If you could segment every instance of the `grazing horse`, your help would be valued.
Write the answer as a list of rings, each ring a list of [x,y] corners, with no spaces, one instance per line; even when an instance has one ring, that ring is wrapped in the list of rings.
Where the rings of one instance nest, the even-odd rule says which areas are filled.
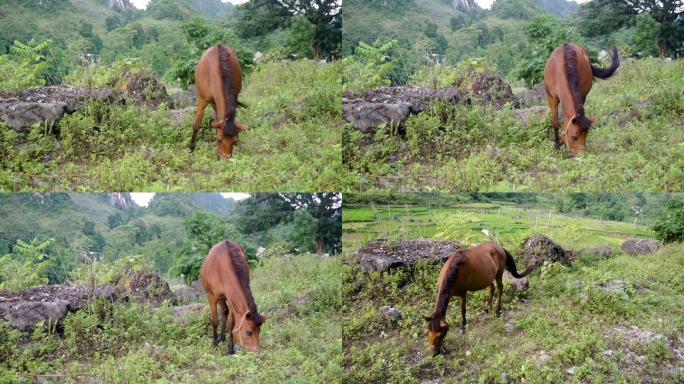
[[[465,250],[459,250],[451,254],[442,268],[438,280],[438,292],[433,314],[424,318],[428,323],[429,354],[433,356],[439,352],[442,346],[448,330],[446,319],[446,312],[451,296],[459,296],[462,320],[461,329],[465,333],[466,317],[466,295],[468,291],[475,291],[489,288],[486,311],[491,309],[495,280],[498,290],[496,314],[500,316],[503,284],[501,279],[505,268],[516,278],[521,278],[527,275],[532,269],[529,269],[522,274],[518,274],[514,260],[510,253],[495,242],[487,242]]]
[[[234,144],[238,141],[238,130],[247,130],[248,126],[236,122],[236,106],[244,106],[237,101],[240,92],[242,83],[242,72],[235,53],[233,49],[219,44],[208,48],[201,57],[195,69],[195,79],[197,99],[196,113],[191,141],[189,145],[190,151],[194,150],[198,132],[200,128],[204,111],[208,104],[212,104],[215,114],[215,118],[211,125],[215,129],[218,155],[222,158],[227,159],[231,157]]]
[[[587,94],[591,91],[593,77],[604,79],[611,77],[619,66],[619,59],[616,47],[612,50],[612,62],[610,68],[600,68],[592,66],[587,50],[581,46],[571,43],[564,43],[554,50],[546,63],[544,71],[544,85],[552,116],[556,149],[560,147],[561,141],[569,148],[571,157],[577,155],[583,150],[589,129],[596,119],[585,116],[584,105]],[[560,122],[558,116],[558,103],[563,105],[565,128],[559,137]]]
[[[242,248],[238,244],[225,240],[211,248],[201,267],[201,281],[207,296],[211,313],[211,322],[213,330],[213,345],[217,346],[221,342],[225,340],[226,322],[230,330],[228,342],[228,354],[234,354],[234,338],[246,349],[253,352],[259,352],[259,341],[260,327],[267,318],[259,313],[249,286],[249,270],[245,255]],[[217,327],[219,322],[217,318],[217,305],[221,306],[221,334],[217,337]]]

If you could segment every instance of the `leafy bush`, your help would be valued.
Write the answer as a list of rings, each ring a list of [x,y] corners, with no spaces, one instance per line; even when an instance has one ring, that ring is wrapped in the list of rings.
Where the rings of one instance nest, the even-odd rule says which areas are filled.
[[[22,240],[18,240],[14,246],[11,253],[0,257],[0,289],[5,289],[16,290],[36,285],[48,284],[47,273],[52,264],[51,260],[47,259],[46,250],[55,243],[55,239],[49,239],[43,242],[33,239],[31,243],[27,243]]]
[[[346,56],[342,61],[342,88],[353,93],[360,93],[369,89],[381,86],[389,86],[391,82],[389,75],[395,68],[398,64],[398,60],[392,56],[393,50],[398,46],[398,41],[394,40],[384,43],[377,40],[371,44],[363,42],[359,42],[353,55]]]
[[[11,46],[9,55],[0,55],[0,89],[5,89],[13,91],[17,91],[24,88],[41,85],[45,84],[45,75],[48,65],[42,52],[48,48],[51,44],[53,40],[48,39],[40,43],[36,42],[34,38],[25,44],[17,41]]]
[[[664,211],[653,227],[657,238],[662,241],[667,243],[674,242],[680,242],[684,241],[684,201],[672,199],[667,202]]]

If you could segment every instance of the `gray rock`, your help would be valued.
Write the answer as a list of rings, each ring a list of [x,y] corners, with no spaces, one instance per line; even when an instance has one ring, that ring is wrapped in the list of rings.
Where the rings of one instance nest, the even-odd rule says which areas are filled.
[[[0,291],[0,320],[8,321],[11,326],[23,330],[28,330],[40,322],[55,324],[59,322],[70,312],[74,312],[84,307],[90,299],[103,298],[112,300],[117,298],[117,292],[113,286],[101,286],[94,289],[79,285],[48,285],[46,286],[36,286],[15,292],[5,291]]]
[[[610,256],[611,255],[613,251],[611,246],[607,244],[601,244],[601,245],[593,247],[580,249],[577,253],[584,254],[589,254],[599,256],[606,258]]]
[[[194,94],[188,91],[179,91],[171,94],[170,96],[173,101],[174,108],[185,108],[194,106],[195,102],[195,98]]]
[[[444,240],[420,239],[403,240],[393,244],[388,243],[385,239],[380,239],[369,242],[356,251],[356,260],[359,264],[362,271],[366,272],[375,271],[383,272],[393,268],[397,268],[411,266],[415,265],[419,260],[426,260],[436,262],[444,262],[454,251],[465,248],[460,244],[453,241]]]
[[[566,263],[569,261],[565,250],[558,244],[549,238],[541,234],[537,234],[526,239],[521,248],[520,255],[525,261],[528,269],[529,267],[537,268],[543,265],[545,261],[556,262],[562,262]]]
[[[201,303],[196,303],[175,307],[173,309],[176,320],[180,323],[185,324],[189,322],[192,318],[200,315],[209,308],[208,307],[207,304]]]
[[[524,125],[528,125],[532,119],[541,116],[545,116],[549,108],[545,106],[536,106],[534,107],[519,109],[515,110],[514,112],[516,116],[520,121]]]
[[[440,384],[442,383],[441,379],[434,379],[430,380],[422,381],[421,384]]]
[[[628,254],[633,255],[649,254],[654,252],[658,250],[661,246],[661,242],[655,239],[641,238],[632,238],[624,241],[621,247],[622,251]]]
[[[175,290],[174,293],[176,297],[179,304],[188,304],[200,301],[202,297],[200,293],[192,287],[182,287]]]
[[[397,309],[393,307],[389,306],[384,306],[380,309],[385,317],[388,318],[395,320],[399,320],[402,316],[401,312]]]
[[[62,118],[66,110],[66,105],[59,103],[49,103],[29,102],[12,99],[0,99],[0,121],[4,122],[11,128],[18,131],[27,131],[36,123],[52,126],[60,119]]]
[[[527,277],[524,277],[519,279],[515,278],[507,271],[503,273],[505,279],[509,284],[514,292],[523,292],[529,289],[529,281]]]
[[[518,104],[522,107],[529,107],[543,105],[546,100],[546,94],[543,82],[540,82],[528,90],[524,90],[515,94],[518,101]]]

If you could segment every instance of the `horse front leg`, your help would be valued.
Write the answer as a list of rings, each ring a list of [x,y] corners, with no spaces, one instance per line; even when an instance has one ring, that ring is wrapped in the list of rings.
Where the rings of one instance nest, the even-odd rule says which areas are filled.
[[[560,123],[558,115],[558,103],[559,103],[558,99],[547,94],[547,99],[550,109],[552,117],[552,125],[554,132],[554,140],[556,149],[560,149],[560,140],[559,135]]]
[[[217,311],[217,301],[216,297],[212,295],[208,295],[208,300],[211,313],[211,323],[213,331],[213,346],[217,346],[218,344],[217,328],[218,324]]]
[[[218,340],[219,343],[225,341],[226,337],[225,335],[226,331],[226,325],[228,313],[228,308],[226,303],[225,300],[220,300],[219,303],[221,307],[220,329],[220,334]]]
[[[232,331],[235,325],[235,320],[233,316],[233,313],[228,313],[228,333],[227,352],[229,355],[235,353],[234,344],[233,333]]]
[[[464,293],[460,298],[460,304],[462,320],[461,327],[461,331],[463,335],[465,333],[466,321],[466,293]]]
[[[197,101],[197,106],[195,119],[192,127],[193,131],[191,139],[189,146],[190,151],[194,151],[196,145],[196,141],[198,132],[201,127],[202,118],[203,118],[204,111],[207,105],[207,101],[201,97],[198,96]]]

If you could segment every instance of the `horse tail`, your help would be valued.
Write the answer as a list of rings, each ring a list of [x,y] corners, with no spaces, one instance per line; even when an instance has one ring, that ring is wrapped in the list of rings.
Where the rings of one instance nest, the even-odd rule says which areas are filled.
[[[224,98],[226,103],[227,110],[223,127],[223,133],[227,136],[235,136],[238,132],[235,124],[236,108],[236,97],[234,87],[230,56],[228,48],[220,44],[217,45],[220,71],[223,85]]]
[[[506,268],[514,278],[522,278],[524,277],[531,272],[531,268],[520,274],[517,271],[516,265],[512,255],[505,249],[504,250],[506,257],[506,262],[505,260]]]
[[[237,106],[240,107],[244,108],[248,108],[250,107],[246,104],[242,102],[238,101],[236,101]]]
[[[597,78],[604,79],[611,77],[619,66],[620,64],[619,58],[616,46],[613,46],[611,57],[612,59],[611,66],[607,68],[601,68],[591,65],[592,75]]]

